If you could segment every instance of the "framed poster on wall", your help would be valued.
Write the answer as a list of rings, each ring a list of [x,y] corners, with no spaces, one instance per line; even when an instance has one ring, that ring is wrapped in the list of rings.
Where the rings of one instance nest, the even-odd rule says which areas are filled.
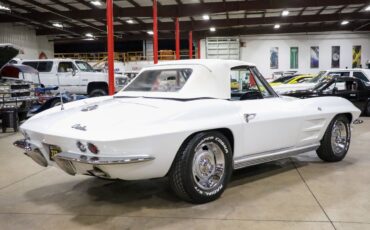
[[[277,47],[271,47],[270,50],[270,68],[273,69],[277,69],[279,68],[279,64],[278,60],[279,52],[278,54],[279,48]]]
[[[293,69],[298,69],[298,51],[299,53],[298,47],[291,47],[290,50],[290,68]]]
[[[319,68],[319,47],[317,46],[312,46],[310,49],[310,67],[313,68]]]
[[[331,63],[331,67],[334,68],[339,68],[340,66],[340,46],[332,46]]]
[[[363,47],[359,46],[353,46],[352,53],[352,68],[361,68],[361,51],[362,53],[361,48]]]

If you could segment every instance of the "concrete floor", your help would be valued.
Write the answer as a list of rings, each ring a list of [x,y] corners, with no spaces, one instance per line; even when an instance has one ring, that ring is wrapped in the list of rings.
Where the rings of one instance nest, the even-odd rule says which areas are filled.
[[[0,134],[0,229],[206,229],[315,229],[370,229],[370,118],[362,118],[365,122],[354,127],[350,152],[343,162],[330,164],[321,162],[313,152],[293,158],[252,167],[234,172],[231,184],[220,199],[212,203],[201,205],[192,205],[178,200],[171,192],[165,179],[129,182],[119,181],[108,181],[85,176],[70,176],[55,168],[42,168],[25,156],[12,145],[13,141],[20,138],[21,134]]]

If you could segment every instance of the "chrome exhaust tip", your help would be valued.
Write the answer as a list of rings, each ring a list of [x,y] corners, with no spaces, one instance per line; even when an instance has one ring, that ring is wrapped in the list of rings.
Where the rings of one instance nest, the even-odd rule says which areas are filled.
[[[73,176],[77,174],[77,172],[76,168],[72,162],[70,161],[59,158],[57,155],[54,159],[57,165],[64,171],[68,174]]]
[[[25,151],[25,155],[26,155],[36,162],[38,164],[41,166],[46,167],[48,166],[48,162],[37,146],[34,145],[26,141],[28,140],[25,139],[21,139],[23,140],[18,140],[13,143],[13,145]]]
[[[25,156],[26,155],[36,162],[38,164],[41,166],[46,167],[48,166],[48,162],[47,161],[43,155],[39,150],[40,149],[34,149],[33,151],[29,151],[25,152]]]
[[[94,166],[92,170],[88,170],[88,173],[93,176],[95,176],[101,178],[112,178],[108,175],[110,174],[108,174],[99,168],[95,166]]]

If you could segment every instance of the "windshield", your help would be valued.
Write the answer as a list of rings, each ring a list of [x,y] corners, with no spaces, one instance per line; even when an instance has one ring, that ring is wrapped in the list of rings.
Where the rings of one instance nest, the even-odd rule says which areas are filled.
[[[193,70],[189,68],[185,68],[183,69],[177,69],[155,70],[150,70],[144,71],[137,76],[123,91],[130,91],[163,92],[176,92],[180,90],[185,84],[189,78]]]
[[[310,80],[306,82],[311,83],[317,83],[322,80],[320,79],[325,75],[326,71],[320,71],[317,76],[314,77]]]
[[[272,81],[271,83],[282,83],[291,79],[292,78],[294,77],[292,76],[283,76],[285,77],[280,77]]]
[[[312,89],[315,90],[322,90],[328,87],[328,81],[329,83],[332,79],[332,77],[325,77],[327,78],[323,78],[323,80],[322,80],[316,84],[314,88]]]
[[[81,71],[84,72],[94,72],[94,70],[87,62],[81,61],[76,61],[76,64]]]

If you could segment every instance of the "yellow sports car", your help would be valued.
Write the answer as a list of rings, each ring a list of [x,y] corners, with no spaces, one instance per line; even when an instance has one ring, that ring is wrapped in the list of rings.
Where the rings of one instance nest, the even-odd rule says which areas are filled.
[[[231,89],[234,90],[238,90],[240,86],[239,82],[237,80],[233,79],[231,79]]]
[[[283,84],[296,84],[301,83],[312,78],[316,76],[317,75],[311,74],[304,74],[300,75],[294,76],[290,78],[285,80],[286,81],[271,82],[270,85],[273,86],[277,86]]]

